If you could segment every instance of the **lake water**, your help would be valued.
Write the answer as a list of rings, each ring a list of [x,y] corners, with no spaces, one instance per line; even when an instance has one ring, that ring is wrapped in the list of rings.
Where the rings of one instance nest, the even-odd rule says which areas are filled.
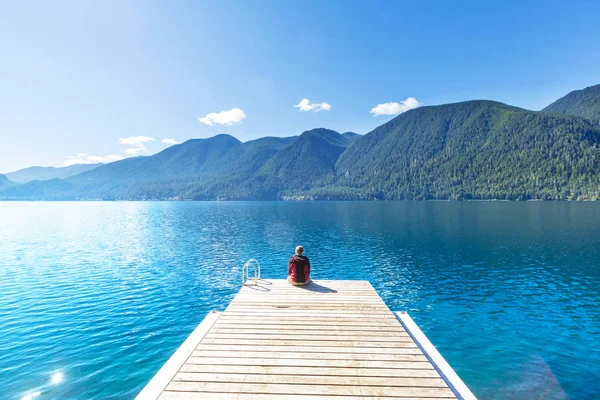
[[[241,265],[252,256],[260,259],[264,278],[285,278],[287,261],[296,244],[303,244],[312,263],[314,279],[368,279],[392,310],[407,310],[469,387],[480,399],[591,399],[600,397],[600,203],[482,202],[327,202],[293,203],[277,202],[237,203],[125,202],[23,203],[0,203],[0,385],[2,398],[21,399],[32,393],[39,399],[132,399],[211,309],[223,310],[240,288]]]

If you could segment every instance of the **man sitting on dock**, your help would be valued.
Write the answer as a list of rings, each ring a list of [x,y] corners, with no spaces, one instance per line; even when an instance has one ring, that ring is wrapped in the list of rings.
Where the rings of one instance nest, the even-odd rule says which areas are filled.
[[[290,257],[288,264],[288,282],[295,286],[302,286],[307,285],[310,281],[310,263],[307,257],[302,255],[304,251],[303,246],[297,246],[295,252],[296,254]]]

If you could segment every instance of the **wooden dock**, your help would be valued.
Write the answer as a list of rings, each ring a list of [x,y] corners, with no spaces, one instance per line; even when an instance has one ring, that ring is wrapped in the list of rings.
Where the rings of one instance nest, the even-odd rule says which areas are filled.
[[[260,280],[257,286],[244,286],[223,313],[211,312],[141,392],[136,399],[236,399],[241,400],[368,399],[476,399],[408,315],[391,312],[368,281],[316,281],[305,287],[293,287],[284,280]]]

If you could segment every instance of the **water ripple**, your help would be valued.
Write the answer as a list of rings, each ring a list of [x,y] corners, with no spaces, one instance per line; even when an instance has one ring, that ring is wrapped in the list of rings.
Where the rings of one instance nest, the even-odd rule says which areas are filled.
[[[595,204],[543,203],[124,203],[80,203],[0,203],[0,387],[9,399],[132,399],[210,310],[223,310],[240,287],[241,265],[250,257],[259,257],[265,278],[284,278],[287,259],[296,244],[304,244],[313,265],[315,279],[369,279],[392,310],[408,310],[445,357],[478,396],[487,399],[593,399],[600,393],[600,207]]]

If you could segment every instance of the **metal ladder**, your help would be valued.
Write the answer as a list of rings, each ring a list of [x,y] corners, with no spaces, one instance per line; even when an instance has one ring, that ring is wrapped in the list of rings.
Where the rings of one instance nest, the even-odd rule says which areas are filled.
[[[260,279],[260,263],[256,259],[252,258],[247,261],[244,265],[242,269],[242,286],[257,286]],[[252,267],[254,272],[254,277],[252,278],[249,277],[249,268]],[[248,283],[252,281],[255,283]]]

